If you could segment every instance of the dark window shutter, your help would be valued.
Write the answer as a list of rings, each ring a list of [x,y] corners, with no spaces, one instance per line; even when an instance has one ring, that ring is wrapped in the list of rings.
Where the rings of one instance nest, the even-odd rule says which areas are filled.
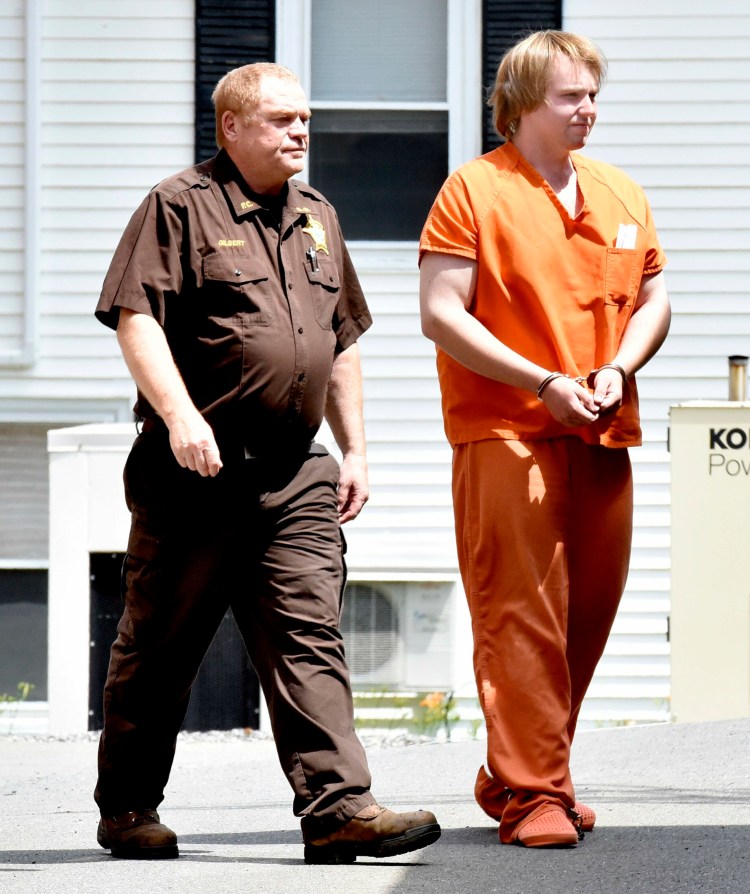
[[[210,96],[217,82],[227,71],[242,65],[255,62],[274,61],[275,43],[275,0],[195,0],[195,51],[196,55],[195,98],[195,152],[196,162],[216,154],[214,111]]]
[[[486,106],[486,100],[492,91],[498,65],[505,52],[528,32],[546,29],[560,29],[562,21],[562,0],[483,0],[483,81],[484,91],[483,98],[483,151],[486,152],[499,145],[500,141],[493,127],[491,110]]]

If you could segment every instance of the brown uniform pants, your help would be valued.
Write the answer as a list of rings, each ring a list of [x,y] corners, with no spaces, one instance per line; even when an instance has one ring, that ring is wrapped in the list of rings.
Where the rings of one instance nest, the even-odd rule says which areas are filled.
[[[472,618],[475,674],[488,734],[487,766],[479,771],[475,793],[481,807],[500,822],[500,839],[508,843],[519,821],[545,801],[572,809],[575,795],[569,768],[570,749],[581,704],[607,640],[626,581],[632,533],[632,480],[628,451],[590,446],[573,437],[534,441],[489,440],[459,445],[454,452],[453,490],[460,567]]]
[[[222,619],[230,605],[265,694],[281,765],[294,792],[294,812],[316,832],[335,828],[373,801],[365,753],[354,731],[352,698],[339,621],[345,570],[336,502],[338,463],[327,454],[234,462],[211,479],[178,467],[164,434],[158,431],[138,436],[125,470],[126,494],[133,518],[123,576],[124,611],[112,649],[104,697],[104,725],[99,752],[99,775],[95,797],[103,815],[155,807],[162,801],[190,691],[201,662]]]

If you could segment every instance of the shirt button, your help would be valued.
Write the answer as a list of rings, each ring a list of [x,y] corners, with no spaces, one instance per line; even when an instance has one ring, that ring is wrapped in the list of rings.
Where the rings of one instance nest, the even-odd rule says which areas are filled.
[[[299,327],[297,331],[298,331],[299,334],[303,334],[304,330],[303,327]]]
[[[241,276],[242,275],[242,271],[240,269],[236,269],[235,271],[235,275],[237,276]]]
[[[202,181],[206,181],[208,180],[208,176],[204,174],[200,176],[200,180]]]
[[[305,378],[305,374],[303,373],[301,373],[298,378],[298,381],[302,382]]]

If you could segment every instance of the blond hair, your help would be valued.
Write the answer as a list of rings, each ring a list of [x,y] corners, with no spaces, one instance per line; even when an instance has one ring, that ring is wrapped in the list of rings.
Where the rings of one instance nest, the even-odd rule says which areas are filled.
[[[607,61],[600,49],[588,38],[565,31],[545,30],[531,33],[506,52],[499,65],[493,90],[487,104],[493,108],[493,122],[496,130],[501,137],[510,138],[517,128],[521,115],[534,110],[544,102],[554,66],[560,56],[568,57],[574,64],[586,67],[596,77],[600,90],[606,78]]]
[[[223,115],[227,110],[244,117],[246,123],[253,116],[259,102],[261,81],[264,76],[278,78],[282,80],[298,82],[297,76],[289,69],[276,63],[262,62],[248,64],[231,70],[220,79],[213,91],[212,99],[215,109],[216,143],[220,148],[225,146],[222,123]]]

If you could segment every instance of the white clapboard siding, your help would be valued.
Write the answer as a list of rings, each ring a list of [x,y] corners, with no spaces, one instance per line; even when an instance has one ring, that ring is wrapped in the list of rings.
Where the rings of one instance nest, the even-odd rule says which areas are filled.
[[[0,4],[0,148],[0,259],[0,356],[13,354],[21,349],[23,336],[23,295],[24,193],[21,186],[24,182],[24,27],[23,4],[18,1]]]
[[[92,311],[113,250],[128,219],[146,191],[160,179],[192,161],[193,79],[193,4],[185,1],[152,3],[117,0],[106,3],[57,3],[47,9],[43,23],[42,114],[46,129],[42,152],[41,182],[49,209],[43,217],[42,243],[44,248],[42,283],[45,323],[38,377],[59,377],[67,389],[92,384],[121,397],[132,391],[111,333],[93,319]]]
[[[670,404],[693,399],[726,399],[728,354],[750,354],[750,303],[747,286],[750,255],[750,164],[746,150],[750,136],[750,61],[747,49],[750,37],[750,8],[744,0],[727,0],[713,4],[675,0],[634,0],[625,6],[590,0],[565,0],[564,27],[588,35],[598,43],[609,60],[609,79],[600,97],[598,122],[585,153],[623,168],[646,188],[669,264],[666,273],[674,311],[671,333],[661,351],[639,376],[644,422],[645,446],[633,452],[636,508],[633,557],[627,591],[606,653],[583,709],[586,719],[661,719],[669,717],[669,666],[668,625],[670,585],[669,570],[669,454],[664,450]]]
[[[370,245],[354,243],[352,253],[373,317],[373,326],[360,342],[364,377],[365,415],[371,478],[371,498],[365,511],[346,533],[349,545],[348,560],[353,574],[362,571],[382,573],[383,579],[412,572],[440,574],[455,573],[457,568],[450,487],[450,450],[444,437],[436,375],[434,346],[422,336],[419,322],[417,244]]]
[[[146,192],[160,179],[192,162],[194,106],[194,3],[190,0],[58,0],[41,4],[41,48],[38,116],[40,120],[39,179],[43,200],[39,215],[40,270],[37,303],[40,312],[36,363],[26,370],[0,369],[0,417],[15,418],[19,401],[39,419],[52,419],[63,406],[71,421],[127,417],[133,389],[113,335],[94,319],[93,311],[112,253],[126,223]],[[2,3],[0,54],[2,125],[0,232],[7,233],[0,249],[0,275],[3,285],[0,301],[0,353],[20,325],[19,309],[23,282],[21,274],[23,233],[24,3]]]

